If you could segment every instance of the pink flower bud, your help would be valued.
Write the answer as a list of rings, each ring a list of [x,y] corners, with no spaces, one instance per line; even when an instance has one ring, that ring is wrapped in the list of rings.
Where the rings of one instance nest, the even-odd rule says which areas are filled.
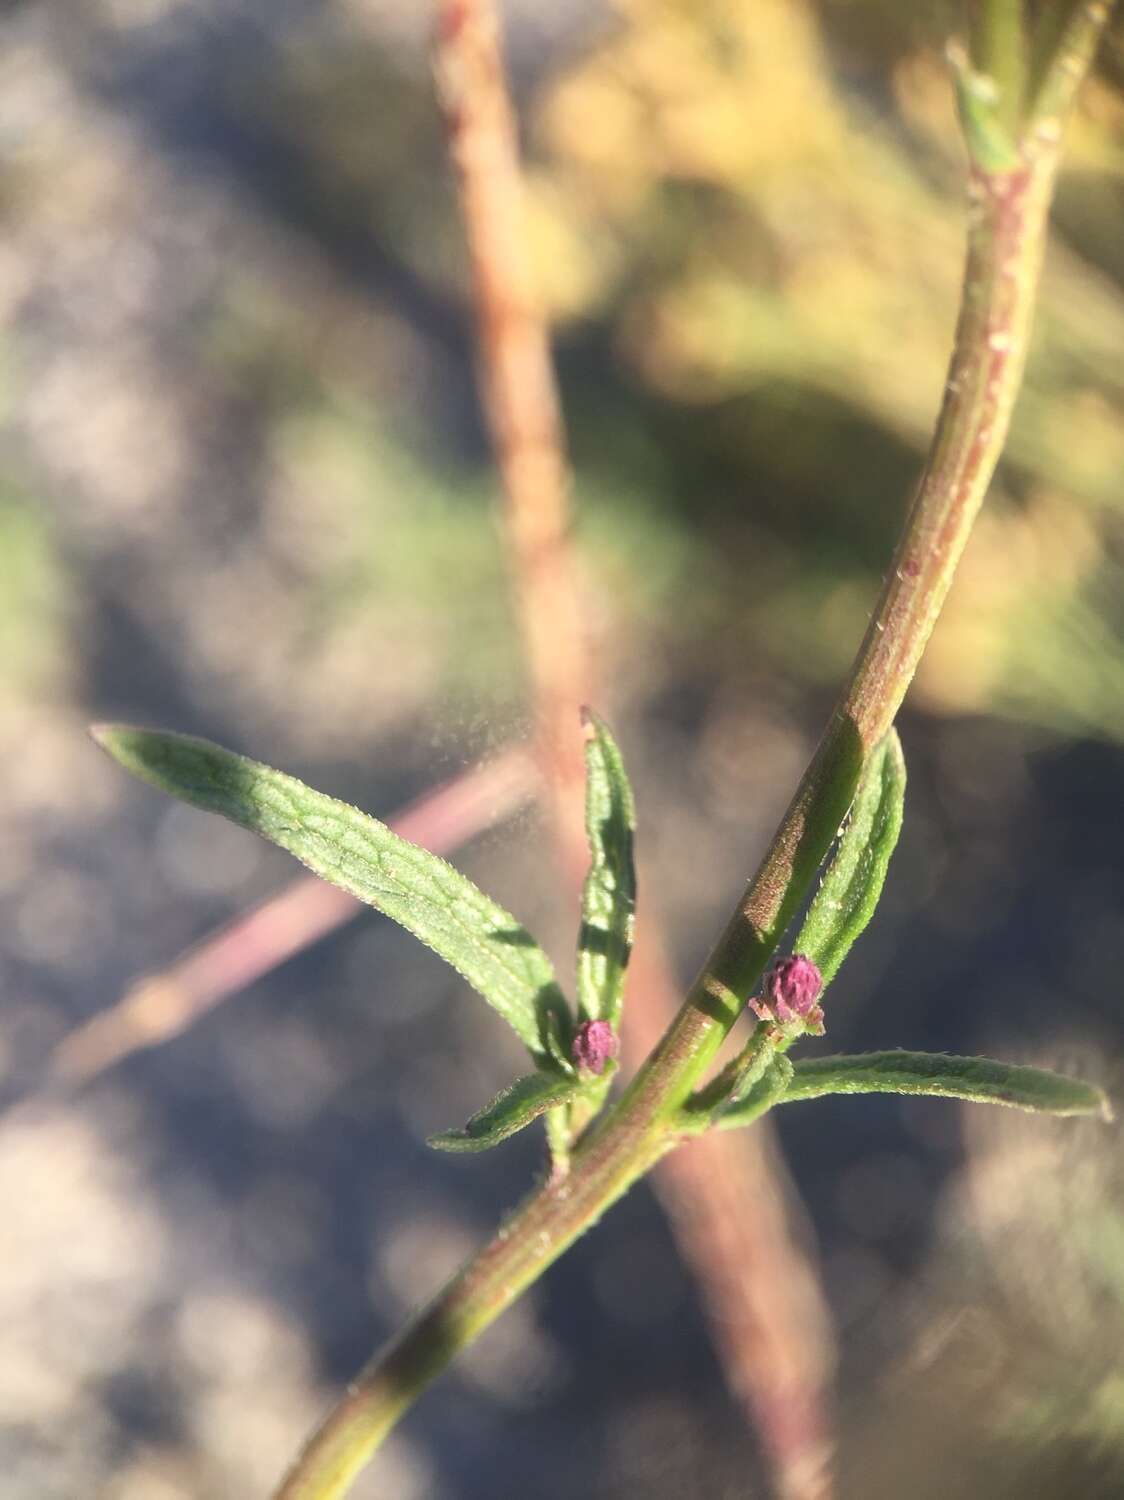
[[[822,989],[822,975],[813,961],[802,955],[790,955],[775,960],[765,974],[761,1001],[753,1003],[754,1011],[763,1018],[770,1016],[783,1024],[802,1018],[814,1021],[815,1003]]]
[[[610,1060],[616,1056],[619,1044],[610,1022],[605,1020],[586,1020],[578,1026],[572,1045],[572,1058],[580,1070],[600,1075]]]

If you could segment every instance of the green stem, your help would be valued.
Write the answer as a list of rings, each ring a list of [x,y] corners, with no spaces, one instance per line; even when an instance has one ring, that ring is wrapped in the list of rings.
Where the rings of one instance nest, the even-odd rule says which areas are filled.
[[[1019,134],[1027,77],[1027,43],[1024,18],[1025,0],[976,0],[976,13],[971,44],[971,61],[975,71],[991,80],[996,90],[994,113],[997,120],[1014,139]]]
[[[1017,169],[999,172],[973,166],[969,185],[968,250],[961,309],[945,394],[925,469],[865,638],[822,740],[772,843],[671,1027],[615,1106],[579,1142],[566,1177],[539,1185],[485,1246],[358,1377],[300,1454],[275,1500],[338,1500],[399,1417],[452,1360],[685,1133],[679,1110],[705,1074],[808,888],[849,807],[864,759],[892,724],[940,610],[1003,445],[1022,371],[1058,154],[1058,137],[1036,135],[1024,141]]]
[[[615,1128],[596,1139],[585,1138],[573,1155],[567,1177],[545,1182],[506,1220],[489,1244],[468,1262],[436,1298],[362,1372],[302,1452],[275,1500],[337,1500],[402,1413],[451,1360],[519,1296],[545,1269],[676,1142],[671,1132],[644,1125],[635,1111],[618,1110]]]
[[[1076,94],[1089,69],[1116,0],[1078,0],[1067,10],[1061,3],[1045,6],[1034,45],[1031,80],[1033,91],[1030,130],[1046,150],[1058,142]],[[1067,14],[1065,25],[1059,28],[1058,19],[1061,14]]]

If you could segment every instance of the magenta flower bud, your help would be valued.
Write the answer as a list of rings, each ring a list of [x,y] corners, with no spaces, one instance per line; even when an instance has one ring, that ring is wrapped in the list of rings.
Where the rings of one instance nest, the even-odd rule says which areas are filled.
[[[763,986],[763,1006],[779,1021],[783,1023],[810,1016],[822,988],[822,976],[816,964],[804,955],[790,955],[774,960],[766,973]]]
[[[572,1058],[580,1070],[599,1075],[603,1072],[608,1062],[617,1055],[619,1043],[610,1022],[606,1020],[586,1020],[578,1026],[572,1045]]]

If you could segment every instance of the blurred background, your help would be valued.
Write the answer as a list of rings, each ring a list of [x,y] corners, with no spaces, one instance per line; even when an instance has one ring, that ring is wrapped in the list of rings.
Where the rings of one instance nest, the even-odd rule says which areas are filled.
[[[424,1136],[462,1121],[520,1068],[515,1040],[436,960],[370,913],[222,1005],[183,1035],[60,1097],[37,1092],[51,1049],[148,971],[293,877],[286,856],[126,780],[84,738],[88,720],[116,717],[204,733],[383,815],[527,731],[525,682],[473,372],[464,251],[428,67],[429,6],[405,0],[8,0],[0,19],[0,442],[0,1203],[0,1459],[10,1500],[264,1497],[336,1387],[490,1229],[540,1164],[534,1132],[478,1159],[431,1154]],[[511,0],[508,47],[527,155],[530,234],[556,331],[591,623],[637,794],[649,875],[639,919],[660,924],[689,979],[782,811],[862,631],[936,411],[955,314],[962,249],[962,163],[941,49],[961,7],[852,0]],[[1027,382],[1004,464],[900,726],[911,774],[905,832],[879,915],[832,991],[826,1047],[978,1050],[1117,1080],[1122,1056],[1124,691],[1124,48],[1116,29],[1072,131]],[[838,1327],[841,1496],[1118,1496],[1124,1489],[1124,1204],[1119,1128],[916,1101],[839,1099],[783,1114],[779,1126]],[[500,1322],[406,1420],[355,1494],[415,1500],[766,1496],[757,1447],[723,1385],[693,1285],[644,1186]],[[568,974],[574,933],[533,813],[479,838],[457,861],[541,936]]]

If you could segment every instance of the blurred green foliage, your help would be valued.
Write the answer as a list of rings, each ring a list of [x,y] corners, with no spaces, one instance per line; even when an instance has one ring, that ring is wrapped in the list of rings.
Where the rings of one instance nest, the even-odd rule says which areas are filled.
[[[593,635],[608,670],[628,696],[659,690],[668,673],[706,685],[765,670],[828,687],[839,679],[863,626],[938,405],[955,312],[963,239],[963,163],[941,45],[958,12],[795,0],[621,3],[603,25],[520,91],[528,145],[528,218],[545,296],[557,326]],[[287,601],[266,677],[276,685],[322,670],[342,684],[369,650],[374,672],[388,677],[392,651],[403,707],[434,699],[507,716],[522,704],[520,667],[498,535],[485,521],[495,482],[487,461],[453,453],[426,427],[434,396],[424,345],[470,320],[460,232],[428,75],[413,55],[332,27],[284,33],[251,89],[242,72],[222,100],[232,119],[287,153],[285,214],[326,249],[330,271],[229,259],[190,338],[195,379],[253,410],[266,472],[259,547]],[[1079,734],[1124,735],[1123,507],[1124,162],[1118,33],[1072,132],[1034,348],[1007,458],[913,697],[936,712],[999,711]],[[77,160],[55,186],[77,233],[107,170]],[[19,508],[6,508],[7,571],[35,570]],[[375,290],[361,285],[365,261],[388,273]],[[32,192],[20,215],[45,214]]]
[[[893,511],[904,502],[935,412],[956,306],[964,212],[961,155],[938,33],[863,5],[664,3],[620,6],[620,27],[548,92],[538,112],[534,214],[551,301],[562,320],[608,320],[613,346],[654,400],[694,409],[731,494],[748,491],[749,569],[739,613],[745,639],[763,643],[788,669],[817,678],[836,676],[866,616]],[[916,695],[938,711],[997,710],[1076,732],[1122,733],[1124,619],[1121,615],[1124,317],[1118,282],[1124,267],[1124,102],[1109,81],[1092,83],[1072,136],[1034,350],[1005,465],[951,607],[922,670]],[[884,52],[879,85],[867,49]]]

